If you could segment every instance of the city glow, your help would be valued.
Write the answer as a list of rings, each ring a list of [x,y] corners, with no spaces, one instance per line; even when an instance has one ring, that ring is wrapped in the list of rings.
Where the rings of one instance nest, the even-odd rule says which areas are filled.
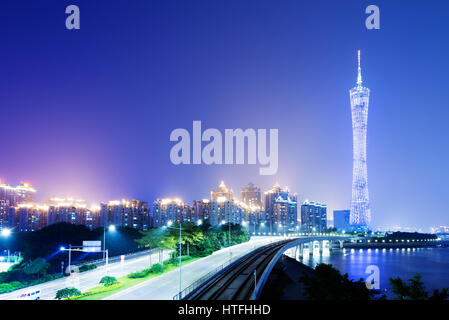
[[[5,229],[2,229],[1,234],[3,237],[7,237],[11,235],[11,230],[7,228],[3,228]]]

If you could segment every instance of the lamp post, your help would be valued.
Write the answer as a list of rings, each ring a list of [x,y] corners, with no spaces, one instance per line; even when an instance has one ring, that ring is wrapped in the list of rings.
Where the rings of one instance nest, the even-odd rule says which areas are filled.
[[[110,225],[107,229],[105,226],[104,231],[103,248],[103,260],[105,260],[106,256],[106,230],[113,232],[117,229],[116,228],[115,225]]]
[[[181,244],[182,238],[182,234],[181,221],[179,221],[179,300],[183,299],[182,298],[182,266],[181,268],[182,260],[182,242]],[[166,228],[177,229],[172,227],[171,228],[172,222],[172,221],[168,221]],[[200,219],[198,222],[198,225],[202,224],[202,222]]]
[[[232,258],[232,254],[230,241],[231,239],[231,231],[230,222],[228,222],[228,245],[230,256],[230,261]],[[226,224],[226,221],[224,220],[223,219],[221,223],[222,225]]]
[[[3,228],[1,231],[1,236],[5,238],[7,238],[11,235],[12,231],[11,229],[7,228]],[[10,257],[10,251],[8,248],[7,253],[7,263],[9,263]]]
[[[62,246],[60,247],[60,251],[67,251],[69,252],[68,261],[68,266],[69,274],[71,274],[71,252],[73,249],[72,250],[72,245],[70,244],[68,249],[66,249],[66,248]],[[78,251],[80,251],[79,249]]]

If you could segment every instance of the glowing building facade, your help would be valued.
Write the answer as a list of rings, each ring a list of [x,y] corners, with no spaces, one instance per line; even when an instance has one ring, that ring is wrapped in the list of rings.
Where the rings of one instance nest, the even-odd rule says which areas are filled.
[[[7,206],[16,206],[23,203],[30,203],[34,201],[34,194],[37,192],[34,188],[27,184],[22,184],[15,187],[10,186],[5,184],[0,184],[0,199],[5,201]]]
[[[350,215],[350,224],[356,227],[367,227],[370,223],[371,217],[369,201],[367,170],[367,151],[366,149],[367,133],[368,110],[370,91],[368,88],[362,86],[362,81],[360,59],[360,49],[358,52],[358,71],[357,86],[350,90],[350,94],[353,134],[353,170],[352,193],[352,197]]]

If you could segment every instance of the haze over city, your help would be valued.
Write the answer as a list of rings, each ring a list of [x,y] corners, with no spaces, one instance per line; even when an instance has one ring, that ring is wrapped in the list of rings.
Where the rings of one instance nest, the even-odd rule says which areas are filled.
[[[442,12],[449,10],[449,3],[441,1],[424,8],[404,6],[400,1],[378,1],[383,13],[381,30],[373,34],[362,27],[365,1],[352,1],[343,7],[336,3],[320,2],[272,1],[235,1],[232,10],[221,2],[198,1],[194,3],[105,1],[81,2],[83,10],[82,27],[76,34],[57,27],[65,17],[60,14],[67,3],[30,3],[25,10],[16,3],[7,3],[0,14],[0,31],[7,50],[1,51],[0,101],[8,115],[2,118],[0,148],[3,153],[0,181],[13,185],[27,181],[37,189],[36,200],[44,200],[53,196],[82,198],[92,203],[124,198],[135,198],[151,202],[158,197],[179,197],[189,204],[195,199],[207,198],[222,180],[237,193],[250,181],[265,191],[277,182],[298,193],[299,203],[306,199],[327,203],[329,215],[333,210],[350,208],[352,169],[352,133],[349,91],[357,81],[357,50],[361,48],[364,83],[371,91],[368,127],[368,175],[373,226],[407,226],[425,228],[449,224],[446,205],[449,155],[447,145],[449,134],[447,127],[449,91],[444,89],[449,68],[447,43],[434,30],[447,28]],[[279,169],[275,176],[259,176],[259,165],[205,166],[175,166],[170,161],[170,132],[178,127],[191,130],[192,120],[201,120],[205,128],[272,128],[279,129]],[[15,33],[4,32],[13,28]]]

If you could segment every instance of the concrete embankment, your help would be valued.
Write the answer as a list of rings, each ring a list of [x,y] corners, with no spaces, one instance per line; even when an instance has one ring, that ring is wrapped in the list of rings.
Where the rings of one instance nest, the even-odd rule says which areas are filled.
[[[304,284],[298,280],[303,274],[312,275],[313,269],[285,255],[283,255],[276,264],[271,273],[263,289],[260,300],[307,300],[304,291]]]

